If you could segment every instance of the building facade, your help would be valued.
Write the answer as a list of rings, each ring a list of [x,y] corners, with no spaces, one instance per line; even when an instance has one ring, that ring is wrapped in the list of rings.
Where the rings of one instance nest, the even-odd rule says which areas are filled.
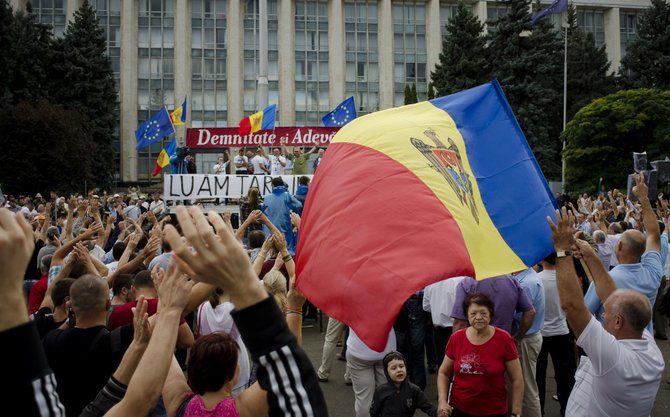
[[[258,110],[256,88],[259,59],[258,36],[258,0],[90,0],[104,29],[118,91],[119,139],[114,145],[119,182],[134,182],[148,180],[163,143],[157,143],[139,152],[135,150],[135,128],[163,106],[171,110],[188,96],[187,127],[216,127],[237,126],[240,120]],[[458,0],[268,0],[268,68],[269,102],[278,104],[278,126],[321,126],[321,117],[347,97],[354,95],[359,115],[403,104],[405,84],[416,84],[420,100],[425,97],[430,74],[438,60],[447,20],[456,10]],[[577,8],[579,24],[594,35],[598,45],[605,45],[613,71],[618,69],[627,44],[636,36],[636,17],[650,4],[650,0],[572,0]],[[41,22],[52,25],[55,35],[60,37],[83,0],[32,0],[33,10]],[[508,11],[504,1],[465,1],[481,21],[492,21]],[[203,155],[198,164],[205,168],[215,160],[216,155]],[[14,10],[25,9],[28,0],[11,0]],[[183,140],[186,127],[178,126],[177,137]]]

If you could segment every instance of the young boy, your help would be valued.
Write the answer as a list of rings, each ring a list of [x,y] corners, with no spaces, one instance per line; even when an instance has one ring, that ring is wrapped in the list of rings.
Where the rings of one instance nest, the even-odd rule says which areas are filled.
[[[406,364],[404,356],[398,352],[390,352],[384,357],[383,362],[384,369],[388,382],[377,387],[375,391],[370,411],[370,417],[410,417],[414,415],[416,408],[420,409],[429,416],[436,417],[437,413],[436,407],[429,402],[421,389],[417,386],[406,380],[407,376]]]

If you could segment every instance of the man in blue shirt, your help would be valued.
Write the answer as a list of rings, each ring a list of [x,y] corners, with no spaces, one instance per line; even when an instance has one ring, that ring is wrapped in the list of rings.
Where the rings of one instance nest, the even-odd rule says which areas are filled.
[[[646,232],[646,236],[638,230],[627,230],[621,236],[614,249],[619,264],[609,272],[619,289],[631,289],[645,295],[653,306],[657,296],[657,292],[663,275],[661,253],[660,231],[659,224],[650,203],[648,196],[648,188],[643,180],[632,189],[641,204],[642,219]],[[585,302],[589,310],[602,323],[603,304],[596,292],[595,286],[592,282],[585,296]],[[651,320],[646,328],[653,334],[653,328]]]
[[[302,210],[302,204],[293,196],[288,191],[281,177],[277,177],[272,179],[272,193],[264,197],[264,201],[261,206],[261,210],[276,227],[284,233],[288,251],[294,256],[297,241],[295,237],[290,219],[290,212],[292,211],[301,214]],[[271,233],[268,227],[265,224],[262,229],[267,237]]]
[[[537,359],[542,347],[542,338],[541,331],[544,323],[545,309],[545,296],[543,283],[539,276],[531,267],[514,275],[524,292],[530,300],[536,313],[532,323],[522,339],[518,344],[519,356],[522,368],[524,379],[524,394],[522,410],[522,415],[527,416],[535,416],[539,417],[542,415],[538,388],[536,380],[536,371]],[[514,322],[515,328],[519,326],[522,318],[521,313],[516,313]]]

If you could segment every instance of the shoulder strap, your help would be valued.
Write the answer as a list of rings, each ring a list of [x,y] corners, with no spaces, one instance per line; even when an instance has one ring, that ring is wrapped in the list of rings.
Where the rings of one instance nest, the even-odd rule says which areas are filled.
[[[186,409],[188,405],[195,395],[194,393],[189,393],[185,399],[182,402],[178,408],[176,412],[175,417],[184,417],[185,415]]]

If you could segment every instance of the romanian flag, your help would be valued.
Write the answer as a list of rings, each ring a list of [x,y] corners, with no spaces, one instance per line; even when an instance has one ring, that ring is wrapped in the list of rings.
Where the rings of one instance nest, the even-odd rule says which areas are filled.
[[[161,151],[156,161],[156,165],[152,173],[152,176],[157,176],[161,172],[163,168],[170,165],[170,156],[175,155],[177,146],[176,138],[172,138],[174,139],[163,149]]]
[[[239,133],[241,137],[261,130],[269,130],[274,129],[276,114],[276,105],[272,104],[262,111],[255,113],[248,117],[241,120],[239,126]]]
[[[175,126],[184,125],[186,121],[187,105],[187,98],[185,95],[182,105],[178,107],[170,113],[171,120]]]
[[[341,129],[332,140],[315,176],[305,205],[297,250],[297,285],[309,300],[329,315],[350,325],[367,345],[379,352],[383,349],[389,331],[403,303],[416,291],[432,283],[454,276],[471,276],[482,279],[521,270],[533,265],[553,250],[546,216],[554,216],[555,199],[496,80],[484,85],[449,96],[371,114],[354,120]]]

